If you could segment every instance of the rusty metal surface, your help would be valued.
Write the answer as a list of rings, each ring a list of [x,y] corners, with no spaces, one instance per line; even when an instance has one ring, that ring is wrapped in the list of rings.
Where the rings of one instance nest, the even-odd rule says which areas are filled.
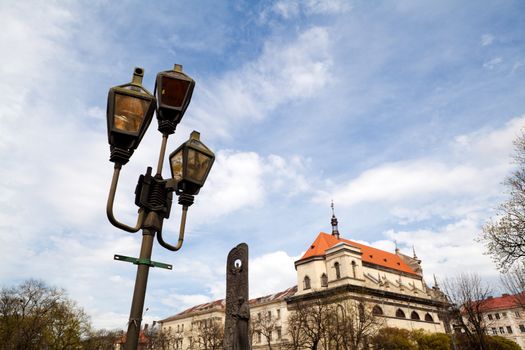
[[[246,350],[250,349],[249,334],[249,321],[250,317],[249,304],[248,264],[248,245],[243,242],[230,251],[227,258],[226,277],[226,309],[225,314],[224,347],[225,350]]]

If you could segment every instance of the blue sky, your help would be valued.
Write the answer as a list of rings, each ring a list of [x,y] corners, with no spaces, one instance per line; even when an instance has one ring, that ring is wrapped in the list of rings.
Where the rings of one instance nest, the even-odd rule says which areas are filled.
[[[146,322],[166,317],[194,304],[224,296],[224,262],[229,249],[241,242],[249,243],[251,258],[251,297],[282,290],[296,283],[293,263],[321,231],[330,232],[330,200],[334,200],[342,236],[393,251],[395,239],[403,252],[410,253],[414,244],[429,282],[435,273],[441,280],[460,271],[473,271],[496,284],[498,273],[474,238],[505,196],[502,181],[511,170],[512,142],[525,124],[525,4],[520,1],[390,1],[292,0],[288,1],[233,1],[81,2],[1,1],[4,29],[0,34],[0,159],[0,229],[0,286],[10,286],[32,277],[63,287],[91,316],[95,327],[126,327],[135,272],[134,266],[113,261],[113,254],[138,255],[140,236],[118,231],[107,222],[104,209],[112,171],[106,134],[105,113],[108,88],[128,82],[135,66],[145,68],[145,86],[151,90],[156,73],[179,63],[197,82],[193,100],[175,136],[169,139],[168,151],[176,148],[194,129],[200,131],[202,140],[218,154],[208,181],[189,212],[187,238],[182,250],[174,254],[155,245],[152,259],[173,264],[174,271],[152,270],[149,281]],[[134,223],[133,191],[138,175],[155,164],[161,139],[154,122],[136,153],[123,170],[115,211],[122,221]],[[165,225],[165,236],[175,241],[180,209],[174,205],[171,218]]]

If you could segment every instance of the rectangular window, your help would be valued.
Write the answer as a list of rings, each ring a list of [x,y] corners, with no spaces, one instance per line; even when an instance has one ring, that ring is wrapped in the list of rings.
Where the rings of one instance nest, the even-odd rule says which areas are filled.
[[[261,331],[258,331],[257,334],[257,342],[260,343],[262,338],[261,335]]]
[[[493,335],[497,335],[498,333],[496,328],[494,327],[491,328],[492,332]]]
[[[271,342],[273,340],[273,336],[272,331],[269,331],[268,337]]]
[[[512,334],[513,332],[511,326],[506,326],[507,332],[508,334]]]
[[[281,331],[281,327],[277,327],[276,329],[277,333],[277,339],[280,340],[281,340],[282,335]]]
[[[269,321],[271,318],[271,310],[267,312],[269,313],[267,314]]]
[[[488,318],[489,320],[493,320],[493,318],[492,314],[488,314]]]
[[[277,309],[277,319],[280,319],[280,309]]]
[[[519,311],[515,311],[514,314],[515,312],[515,316],[519,318],[520,316],[520,315]]]
[[[505,327],[499,327],[500,334],[504,334],[505,333],[504,328]]]
[[[507,313],[505,312],[503,312],[502,315],[503,318],[506,318],[507,317]]]
[[[519,324],[519,328],[522,333],[525,333],[525,325],[521,324],[520,326]]]
[[[257,319],[260,320],[261,320],[261,313],[259,313],[261,312],[257,313]]]
[[[499,313],[496,313],[495,316],[495,318],[499,320],[500,318],[500,317]]]

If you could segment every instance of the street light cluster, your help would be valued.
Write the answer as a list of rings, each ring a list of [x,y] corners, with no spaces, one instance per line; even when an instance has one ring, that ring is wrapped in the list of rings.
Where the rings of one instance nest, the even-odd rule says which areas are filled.
[[[142,84],[144,73],[143,68],[134,68],[132,82],[110,88],[108,93],[107,116],[108,139],[110,146],[110,161],[114,163],[114,171],[106,208],[108,219],[116,227],[132,233],[143,229],[141,252],[138,259],[116,255],[114,259],[132,262],[138,265],[137,274],[127,334],[126,349],[136,349],[140,328],[149,268],[154,266],[172,268],[168,265],[151,261],[152,246],[155,234],[160,245],[169,250],[176,251],[180,249],[183,243],[187,210],[193,204],[194,198],[204,184],[215,159],[214,153],[200,141],[200,133],[192,131],[189,139],[169,155],[171,179],[163,179],[161,174],[169,135],[174,133],[190,102],[195,84],[194,80],[183,72],[181,65],[176,64],[173,70],[157,73],[153,95]],[[153,113],[157,115],[158,129],[162,135],[162,142],[159,154],[156,174],[152,176],[152,168],[148,167],[145,175],[140,175],[135,194],[135,203],[139,208],[137,222],[133,228],[118,221],[113,214],[113,206],[121,167],[127,163],[140,143],[153,118]],[[178,198],[178,202],[182,207],[182,212],[178,242],[174,246],[165,241],[162,234],[163,220],[169,218],[174,191]]]

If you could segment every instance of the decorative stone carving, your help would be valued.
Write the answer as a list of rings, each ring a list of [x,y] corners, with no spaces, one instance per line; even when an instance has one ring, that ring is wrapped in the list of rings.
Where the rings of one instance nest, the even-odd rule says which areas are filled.
[[[226,277],[226,309],[225,314],[224,347],[225,350],[250,350],[249,331],[249,321],[250,317],[249,302],[248,275],[248,245],[243,242],[230,251],[227,258]]]

